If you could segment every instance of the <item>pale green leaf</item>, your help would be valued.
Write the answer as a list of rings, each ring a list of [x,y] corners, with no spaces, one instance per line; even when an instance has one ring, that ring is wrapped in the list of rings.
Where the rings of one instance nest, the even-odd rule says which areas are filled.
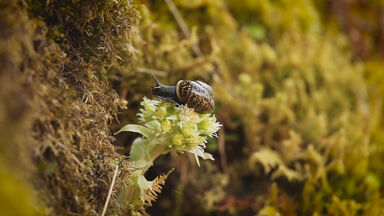
[[[148,190],[152,190],[152,185],[153,185],[152,181],[145,180],[147,179],[142,175],[141,174],[138,178],[138,182],[137,182],[139,186],[140,190],[140,199],[143,203],[145,202],[146,192]]]
[[[145,137],[148,138],[150,138],[152,133],[149,129],[143,126],[134,124],[128,124],[123,127],[117,132],[116,131],[115,135],[121,132],[134,132],[139,133]]]
[[[143,139],[140,137],[135,139],[131,147],[130,154],[130,159],[136,163],[134,164],[138,167],[142,167],[146,165],[147,163],[145,159],[146,153],[146,147],[148,146],[143,143]]]

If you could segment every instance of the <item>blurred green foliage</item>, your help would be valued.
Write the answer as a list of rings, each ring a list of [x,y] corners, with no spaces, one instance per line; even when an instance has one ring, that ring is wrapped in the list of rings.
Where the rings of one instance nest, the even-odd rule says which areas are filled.
[[[170,80],[175,81],[181,77],[211,79],[219,106],[217,111],[225,127],[225,131],[233,131],[240,127],[245,143],[228,142],[237,146],[228,149],[243,148],[230,162],[227,174],[232,177],[226,192],[220,199],[213,197],[207,212],[220,212],[226,214],[248,214],[254,211],[263,214],[277,211],[284,215],[323,215],[370,215],[376,199],[381,196],[381,172],[376,168],[381,162],[378,155],[381,144],[372,142],[372,124],[376,124],[374,115],[380,111],[372,111],[371,94],[363,74],[368,70],[365,62],[354,59],[355,53],[351,52],[350,40],[336,27],[337,21],[324,18],[324,10],[332,6],[315,1],[174,1],[178,9],[188,26],[198,29],[198,43],[204,54],[196,58],[189,47],[189,55],[180,49],[174,49],[171,54],[175,59],[161,58],[167,64],[181,61],[185,64],[204,58],[210,58],[204,67],[196,67],[187,71],[150,63],[146,67],[169,71]],[[160,1],[146,1],[151,14],[147,11],[144,19],[150,19],[143,29],[154,28],[160,40],[153,43],[167,46],[161,39],[174,34],[174,29],[179,27],[166,4]],[[271,206],[258,199],[265,196],[257,181],[251,182],[240,181],[246,176],[258,179],[267,177],[266,186],[277,182],[279,201]],[[250,204],[244,205],[234,202],[228,207],[228,198],[233,196],[240,201],[246,196]],[[197,182],[190,182],[189,186],[198,190],[203,187]],[[204,192],[207,196],[218,189],[213,185]],[[177,43],[177,38],[183,38],[181,31],[177,29],[178,35],[169,44]],[[241,192],[241,187],[256,188]],[[151,52],[143,53],[146,59]],[[381,100],[382,94],[378,92],[377,97]],[[227,151],[228,157],[234,152]],[[378,68],[382,67],[381,63],[377,63]],[[211,178],[204,174],[204,178]],[[376,84],[373,89],[379,88]]]

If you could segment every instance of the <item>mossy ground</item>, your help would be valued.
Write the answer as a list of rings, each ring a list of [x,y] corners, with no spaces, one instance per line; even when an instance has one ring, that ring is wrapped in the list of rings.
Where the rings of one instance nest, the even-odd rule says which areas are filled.
[[[101,215],[116,165],[119,170],[108,211],[111,215],[144,214],[147,210],[153,215],[256,215],[382,215],[383,172],[383,77],[382,48],[383,40],[381,11],[384,6],[378,1],[340,1],[335,2],[285,0],[281,1],[189,1],[173,0],[191,32],[191,38],[186,37],[164,1],[126,1],[27,0],[23,1],[4,1],[0,3],[0,64],[0,211],[7,215]],[[200,79],[212,85],[216,96],[216,111],[218,119],[224,126],[218,134],[220,138],[210,140],[207,146],[217,161],[204,163],[199,170],[186,154],[174,160],[173,154],[158,160],[146,175],[149,179],[175,167],[175,172],[169,175],[168,184],[153,207],[123,205],[117,201],[119,191],[123,190],[133,168],[127,157],[130,145],[136,135],[111,135],[124,124],[135,122],[139,103],[154,84],[149,76],[154,72],[164,84],[174,84],[180,79]],[[195,52],[196,44],[201,52]]]

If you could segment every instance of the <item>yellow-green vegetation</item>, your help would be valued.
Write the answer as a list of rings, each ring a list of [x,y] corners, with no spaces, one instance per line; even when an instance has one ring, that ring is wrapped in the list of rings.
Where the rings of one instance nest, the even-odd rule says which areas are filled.
[[[106,215],[319,215],[383,215],[384,169],[383,62],[384,39],[382,11],[384,7],[381,1],[255,0],[167,0],[162,1],[100,0],[27,0],[0,2],[1,27],[0,40],[0,193],[0,213],[9,215],[101,215],[117,165],[118,169]],[[214,116],[198,114],[187,107],[149,99],[151,86],[155,85],[149,74],[155,74],[165,84],[173,85],[179,80],[201,80],[210,84],[215,94],[215,115],[222,126],[217,138],[209,137],[220,128]],[[211,161],[202,161],[199,169],[192,154]],[[123,133],[112,135],[123,126],[122,130],[141,133]],[[135,116],[142,104],[139,119]]]

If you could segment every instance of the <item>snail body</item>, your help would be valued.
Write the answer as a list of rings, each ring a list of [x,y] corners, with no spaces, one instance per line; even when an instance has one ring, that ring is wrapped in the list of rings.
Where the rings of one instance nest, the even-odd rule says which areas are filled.
[[[158,81],[154,75],[152,75],[154,79],[157,84],[156,86],[152,88],[152,94],[161,99],[179,104],[185,104],[189,107],[200,113],[209,113],[213,111],[214,105],[214,100],[213,91],[211,87],[207,84],[203,82],[199,81],[192,81],[182,80],[178,81],[175,86],[167,86],[163,85]]]

